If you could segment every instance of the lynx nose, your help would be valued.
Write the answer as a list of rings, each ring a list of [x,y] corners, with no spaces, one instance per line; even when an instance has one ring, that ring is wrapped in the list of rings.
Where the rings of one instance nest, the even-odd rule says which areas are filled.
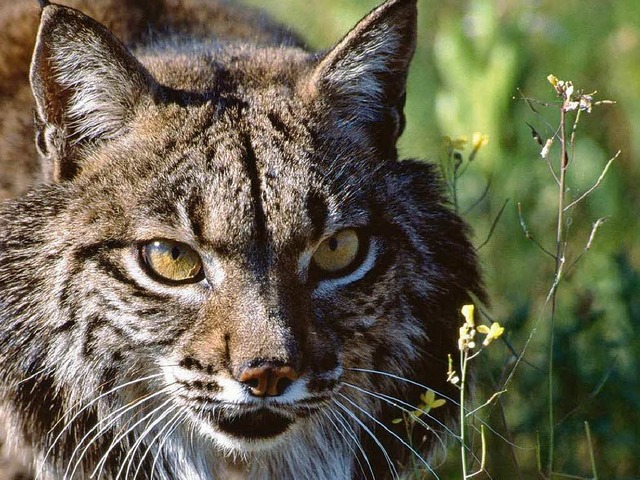
[[[297,372],[290,366],[278,366],[268,363],[256,367],[248,368],[244,368],[240,374],[238,380],[249,388],[250,393],[255,396],[261,397],[268,396],[278,396],[284,393],[286,389],[298,376]]]

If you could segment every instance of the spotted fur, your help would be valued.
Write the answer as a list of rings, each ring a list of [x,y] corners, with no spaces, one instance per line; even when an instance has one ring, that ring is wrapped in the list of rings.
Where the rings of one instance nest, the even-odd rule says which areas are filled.
[[[45,480],[98,478],[183,479],[245,478],[314,479],[388,478],[408,469],[417,454],[429,470],[428,451],[448,432],[444,421],[456,409],[452,401],[407,441],[404,428],[390,421],[415,406],[427,386],[445,396],[453,396],[446,382],[447,354],[455,351],[460,306],[482,292],[474,254],[464,223],[449,209],[433,166],[418,160],[398,160],[395,144],[402,131],[406,76],[416,39],[416,0],[388,0],[368,15],[329,52],[309,53],[295,37],[258,14],[219,1],[73,3],[110,25],[110,29],[78,10],[44,2],[36,37],[37,7],[19,9],[2,0],[0,7],[26,23],[11,39],[19,45],[0,54],[5,62],[36,39],[29,73],[33,100],[24,96],[26,68],[18,61],[0,71],[0,79],[15,79],[14,89],[4,89],[0,147],[9,176],[1,180],[6,201],[0,206],[0,415],[10,450],[19,451],[34,474]],[[144,245],[159,238],[181,243],[199,254],[204,274],[190,282],[175,284],[154,276],[141,253]],[[346,228],[357,232],[360,248],[351,270],[330,275],[313,265],[314,253],[320,243]],[[284,368],[296,373],[269,395],[259,394],[243,373]],[[17,132],[31,132],[36,144],[15,144]],[[34,127],[24,120],[35,111]]]

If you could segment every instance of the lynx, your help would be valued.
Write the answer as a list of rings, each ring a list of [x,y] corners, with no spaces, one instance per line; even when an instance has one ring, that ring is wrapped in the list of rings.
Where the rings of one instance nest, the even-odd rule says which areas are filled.
[[[406,77],[416,42],[416,0],[388,0],[363,18],[334,48],[318,53],[308,51],[294,34],[255,11],[219,0],[68,1],[66,5],[0,1],[0,196],[5,197],[0,209],[0,414],[5,454],[22,460],[29,474],[40,479],[351,479],[394,478],[415,468],[430,471],[429,450],[450,433],[448,422],[456,407],[453,399],[415,426],[412,437],[394,419],[415,408],[426,388],[452,398],[452,386],[446,383],[447,354],[455,353],[460,307],[482,292],[476,260],[464,222],[449,208],[436,170],[425,161],[398,159],[396,143],[403,130]]]

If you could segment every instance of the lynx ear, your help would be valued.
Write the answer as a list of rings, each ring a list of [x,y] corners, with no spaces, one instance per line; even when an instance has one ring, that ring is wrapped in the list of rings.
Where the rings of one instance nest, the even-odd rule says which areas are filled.
[[[134,107],[142,96],[151,92],[154,84],[149,74],[116,38],[104,27],[90,18],[73,9],[53,4],[44,4],[40,25],[31,67],[30,80],[36,103],[36,139],[38,147],[50,171],[46,172],[52,181],[71,179],[82,166],[82,152],[88,147],[117,136],[125,131]]]
[[[311,87],[315,94],[327,98],[331,107],[337,110],[341,120],[359,128],[364,128],[377,146],[387,154],[395,157],[395,143],[404,128],[404,118],[403,111],[408,68],[415,49],[417,25],[417,15],[416,0],[388,0],[359,22],[320,62],[313,73]]]

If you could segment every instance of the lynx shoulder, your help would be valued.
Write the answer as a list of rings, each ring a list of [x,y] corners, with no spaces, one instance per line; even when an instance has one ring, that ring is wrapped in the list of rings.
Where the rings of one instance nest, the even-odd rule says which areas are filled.
[[[417,454],[423,469],[429,469],[428,453],[455,408],[452,402],[413,431],[414,439],[391,420],[414,408],[426,388],[451,397],[451,386],[446,383],[447,354],[455,352],[460,306],[482,293],[476,259],[463,222],[447,206],[438,177],[427,162],[397,159],[396,142],[403,129],[406,79],[416,40],[416,0],[388,0],[368,14],[333,48],[321,53],[307,51],[297,37],[257,12],[223,1],[80,1],[38,6],[1,0],[4,26],[0,31],[0,172],[0,271],[0,428],[7,440],[6,450],[20,453],[34,473],[45,479],[129,478],[210,480],[216,478],[338,479],[395,477]]]

